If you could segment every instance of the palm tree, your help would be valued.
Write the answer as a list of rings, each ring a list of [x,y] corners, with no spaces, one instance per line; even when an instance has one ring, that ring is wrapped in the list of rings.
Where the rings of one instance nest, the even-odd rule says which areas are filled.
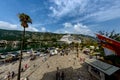
[[[21,26],[24,28],[22,36],[21,50],[19,61],[18,74],[17,80],[20,80],[21,72],[21,68],[22,54],[22,50],[24,46],[25,40],[24,41],[25,37],[25,28],[28,28],[28,23],[31,23],[32,25],[32,21],[31,18],[26,14],[22,13],[21,12],[18,16],[20,20],[21,24]]]

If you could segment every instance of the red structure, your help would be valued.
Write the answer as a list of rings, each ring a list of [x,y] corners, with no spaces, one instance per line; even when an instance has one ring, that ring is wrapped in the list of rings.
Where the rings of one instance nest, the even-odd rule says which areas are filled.
[[[104,47],[114,51],[116,55],[120,56],[120,42],[117,41],[110,38],[108,38],[102,35],[98,34],[96,34],[99,40],[100,40],[100,44]]]

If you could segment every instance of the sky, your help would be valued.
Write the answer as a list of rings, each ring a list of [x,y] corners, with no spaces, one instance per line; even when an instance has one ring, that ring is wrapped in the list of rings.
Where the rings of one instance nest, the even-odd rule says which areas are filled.
[[[93,36],[99,31],[111,32],[113,29],[116,33],[120,33],[120,0],[1,0],[0,7],[0,29],[15,30],[23,30],[23,29],[20,24],[20,22],[18,16],[19,13],[24,13],[30,16],[32,20],[33,24],[29,24],[29,28],[26,28],[27,31],[44,32],[63,33],[83,34]]]

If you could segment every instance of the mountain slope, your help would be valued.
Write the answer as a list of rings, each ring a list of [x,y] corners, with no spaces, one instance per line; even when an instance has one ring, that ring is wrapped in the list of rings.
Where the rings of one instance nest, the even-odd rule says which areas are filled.
[[[26,31],[26,32],[25,36],[26,40],[34,41],[45,40],[53,40],[57,41],[58,40],[64,35],[66,34],[61,34],[46,32],[34,32]],[[1,33],[0,38],[0,40],[15,41],[20,41],[22,36],[22,31],[12,30],[6,30],[0,29],[0,35]],[[87,35],[79,34],[70,34],[73,36],[81,39],[82,40],[90,39],[95,40],[95,38]]]

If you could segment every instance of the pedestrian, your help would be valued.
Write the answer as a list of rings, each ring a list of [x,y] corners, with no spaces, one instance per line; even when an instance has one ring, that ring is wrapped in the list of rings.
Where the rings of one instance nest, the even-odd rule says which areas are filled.
[[[25,69],[29,68],[28,67],[28,64],[25,64]]]
[[[56,80],[60,80],[60,74],[59,67],[57,67],[56,78]]]
[[[61,76],[61,80],[64,80],[65,78],[64,70],[63,72],[62,70]]]
[[[21,71],[22,73],[24,70],[22,66]]]
[[[59,71],[59,67],[57,67],[57,71]]]
[[[50,67],[48,63],[47,64],[47,68],[49,68]]]
[[[8,72],[7,77],[8,80],[10,80],[10,72]]]
[[[11,74],[12,79],[15,75],[15,72],[13,70],[11,73]]]
[[[58,70],[56,73],[56,80],[60,80],[60,72]]]

